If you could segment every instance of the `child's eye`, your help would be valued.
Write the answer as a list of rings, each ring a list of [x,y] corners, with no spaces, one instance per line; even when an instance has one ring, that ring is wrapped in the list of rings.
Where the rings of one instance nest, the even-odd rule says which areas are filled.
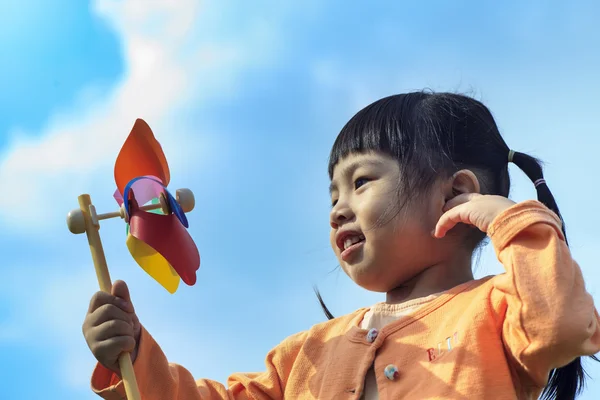
[[[332,209],[334,206],[335,208],[336,203],[337,205],[338,200],[333,200],[331,204]]]
[[[364,177],[359,177],[361,178],[356,179],[354,183],[355,189],[356,190],[360,188],[363,185],[369,181],[369,179]]]

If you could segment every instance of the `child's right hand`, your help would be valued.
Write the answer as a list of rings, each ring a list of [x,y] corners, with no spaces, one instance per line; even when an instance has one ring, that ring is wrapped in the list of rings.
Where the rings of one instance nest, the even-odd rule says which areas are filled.
[[[84,336],[89,347],[98,362],[120,376],[120,371],[118,359],[120,354],[124,352],[131,352],[132,363],[137,355],[137,347],[141,331],[141,326],[134,310],[127,285],[122,281],[115,281],[110,294],[100,291],[95,293],[91,300],[88,312],[85,318],[82,328]]]

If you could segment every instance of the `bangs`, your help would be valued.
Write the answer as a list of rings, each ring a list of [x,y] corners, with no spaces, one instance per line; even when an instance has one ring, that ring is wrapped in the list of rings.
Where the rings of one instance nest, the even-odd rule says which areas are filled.
[[[331,150],[328,167],[329,179],[333,178],[334,169],[338,162],[349,154],[359,154],[373,151],[390,156],[398,161],[400,166],[405,168],[410,164],[418,168],[422,160],[418,160],[419,153],[423,158],[432,151],[416,151],[426,143],[427,130],[422,115],[423,101],[428,95],[423,92],[412,93],[390,96],[377,101],[360,110],[342,129]]]

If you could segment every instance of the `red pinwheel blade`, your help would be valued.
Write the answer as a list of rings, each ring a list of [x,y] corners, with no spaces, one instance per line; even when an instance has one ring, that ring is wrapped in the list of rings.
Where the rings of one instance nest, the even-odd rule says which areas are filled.
[[[200,264],[200,256],[197,247],[186,229],[175,214],[163,215],[141,211],[133,203],[131,208],[130,221],[130,234],[136,238],[147,244],[163,256],[187,285],[194,285],[196,281],[196,272],[199,268]]]

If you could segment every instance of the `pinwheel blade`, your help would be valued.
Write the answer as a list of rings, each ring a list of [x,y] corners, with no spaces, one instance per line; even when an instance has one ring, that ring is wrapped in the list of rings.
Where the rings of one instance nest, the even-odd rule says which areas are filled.
[[[142,241],[153,249],[165,259],[187,285],[194,285],[196,281],[196,272],[199,268],[200,264],[200,256],[197,248],[187,230],[175,214],[163,215],[156,214],[139,210],[133,202],[131,209],[129,234],[140,241]]]
[[[144,176],[140,177],[137,177],[128,182],[124,189],[127,193],[127,188],[135,193],[135,199],[138,205],[145,205],[153,199],[157,199],[166,188],[157,177],[151,176]],[[118,188],[113,195],[120,207],[124,202],[124,197],[125,193],[121,193]]]
[[[126,244],[133,258],[145,271],[171,294],[175,293],[179,285],[180,277],[164,257],[150,246],[130,234],[127,237]]]
[[[167,186],[170,180],[170,172],[166,158],[159,143],[155,138],[151,129],[145,121],[141,119],[137,119],[129,135],[121,149],[115,163],[114,174],[118,192],[122,195],[128,182],[137,177],[146,176],[156,177],[163,185]]]

